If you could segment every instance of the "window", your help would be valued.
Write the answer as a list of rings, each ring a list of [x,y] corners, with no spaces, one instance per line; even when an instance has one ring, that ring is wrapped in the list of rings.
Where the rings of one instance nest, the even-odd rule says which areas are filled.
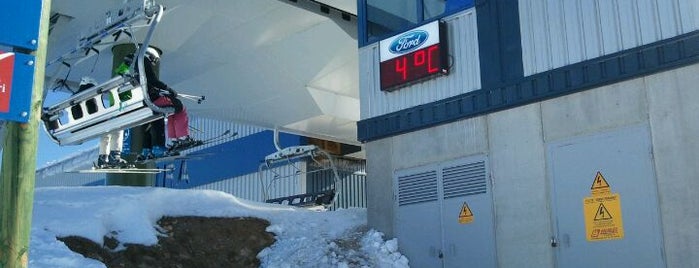
[[[359,1],[360,33],[360,46],[376,42],[382,39],[407,30],[436,19],[473,7],[473,0],[363,0]]]
[[[398,0],[367,0],[366,12],[367,24],[367,32],[369,37],[383,36],[401,29],[409,28],[419,22],[416,15],[416,3],[414,2]]]

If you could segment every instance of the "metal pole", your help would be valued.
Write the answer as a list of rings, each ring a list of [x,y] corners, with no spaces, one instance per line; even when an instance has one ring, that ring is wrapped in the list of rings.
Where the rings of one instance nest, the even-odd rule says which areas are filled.
[[[0,268],[28,267],[29,243],[33,208],[36,164],[36,154],[38,143],[39,121],[41,113],[41,107],[44,82],[51,0],[42,0],[41,15],[39,30],[39,40],[35,58],[30,117],[27,123],[17,123],[13,122],[7,123],[2,162],[2,169],[0,173]]]

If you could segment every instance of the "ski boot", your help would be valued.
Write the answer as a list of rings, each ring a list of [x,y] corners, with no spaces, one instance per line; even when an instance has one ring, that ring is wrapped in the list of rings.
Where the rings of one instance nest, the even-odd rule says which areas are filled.
[[[129,165],[127,161],[121,158],[121,152],[119,151],[111,151],[108,158],[108,166],[112,168],[127,168]]]
[[[181,150],[186,149],[199,145],[201,145],[201,141],[196,140],[190,137],[190,136],[186,136],[182,139],[179,139],[177,145],[176,150]]]
[[[104,154],[100,154],[102,155],[99,155],[97,161],[94,166],[96,167],[94,168],[101,169],[108,168],[108,155]]]
[[[166,156],[167,149],[165,147],[161,146],[154,146],[152,149],[152,156],[155,158],[160,158]]]
[[[179,155],[179,149],[177,149],[182,147],[178,145],[178,141],[173,141],[173,142],[165,147],[163,147],[163,156],[166,157],[175,156]]]
[[[178,150],[178,148],[181,148],[181,140],[179,139],[173,139],[169,145],[167,145],[167,152],[174,151]]]

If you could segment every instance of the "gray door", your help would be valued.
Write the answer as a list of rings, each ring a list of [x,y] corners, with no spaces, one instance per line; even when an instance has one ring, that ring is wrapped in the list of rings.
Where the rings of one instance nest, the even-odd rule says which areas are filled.
[[[555,248],[557,267],[664,267],[662,240],[658,212],[657,186],[652,161],[650,137],[647,125],[616,130],[611,132],[551,143],[547,145],[547,155],[549,164],[549,177],[552,182],[552,209],[555,234],[558,244]],[[591,218],[583,212],[584,201],[591,196],[591,188],[598,172],[603,175],[610,188],[612,193],[618,193],[620,202],[620,212],[610,212],[600,205],[600,213]],[[623,237],[599,240],[589,239],[585,221],[596,221],[614,218],[623,229]]]
[[[486,158],[481,156],[444,163],[441,167],[443,196],[442,219],[444,231],[443,247],[444,251],[444,267],[496,267],[493,203]],[[467,223],[458,221],[460,214],[464,208],[471,211],[471,221]]]
[[[493,205],[489,179],[485,157],[471,157],[425,166],[397,171],[395,175],[396,195],[396,211],[395,228],[400,250],[404,254],[409,258],[411,267],[496,267]],[[466,205],[472,214],[471,221],[467,223],[460,221],[460,215]]]
[[[396,195],[396,217],[394,223],[400,251],[409,258],[411,267],[441,267],[441,230],[437,172],[434,167],[429,166],[396,172],[396,180],[394,184],[397,188]]]

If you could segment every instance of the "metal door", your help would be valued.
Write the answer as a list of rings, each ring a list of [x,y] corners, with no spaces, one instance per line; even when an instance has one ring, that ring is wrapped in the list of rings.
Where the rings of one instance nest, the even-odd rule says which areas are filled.
[[[488,172],[486,157],[474,157],[446,163],[441,166],[443,195],[442,208],[442,219],[444,231],[443,247],[445,267],[496,267],[495,230],[493,205],[490,178]]]
[[[493,203],[487,166],[486,157],[481,156],[461,159],[398,171],[395,175],[396,195],[396,216],[395,227],[401,252],[409,258],[411,267],[495,267],[496,263]]]
[[[397,185],[396,198],[396,217],[394,223],[400,251],[409,258],[411,267],[441,267],[441,229],[437,171],[434,166],[429,166],[400,171],[396,173],[394,185]]]
[[[650,136],[648,126],[637,126],[591,136],[574,138],[546,145],[549,165],[549,177],[552,182],[552,218],[554,223],[555,239],[556,262],[558,267],[664,267],[662,240],[659,217],[656,179],[652,163]],[[620,204],[620,211],[610,211],[600,203],[598,214],[591,215],[584,212],[585,200],[589,200],[598,174],[602,175],[611,193],[617,193]],[[614,220],[624,235],[620,237],[597,240],[589,238],[598,235],[600,230],[590,226],[605,219]]]

